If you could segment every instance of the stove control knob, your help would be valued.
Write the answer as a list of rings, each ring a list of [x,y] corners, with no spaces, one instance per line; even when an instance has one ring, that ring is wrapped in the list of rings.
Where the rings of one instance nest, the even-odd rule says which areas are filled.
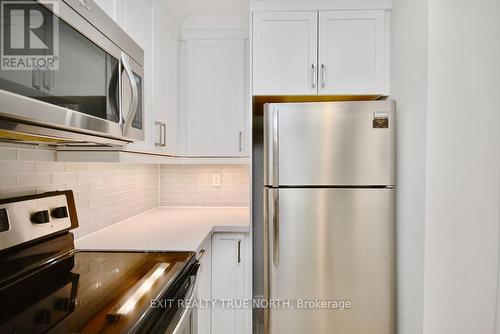
[[[37,312],[35,316],[35,321],[37,324],[44,325],[48,325],[50,324],[51,312],[50,310],[41,310]]]
[[[48,223],[50,222],[49,211],[47,210],[42,210],[44,211],[39,211],[32,214],[31,218],[31,222],[35,224],[43,224]]]
[[[66,206],[61,206],[63,207],[58,207],[53,209],[51,213],[54,218],[58,219],[67,218],[69,217],[68,210]]]

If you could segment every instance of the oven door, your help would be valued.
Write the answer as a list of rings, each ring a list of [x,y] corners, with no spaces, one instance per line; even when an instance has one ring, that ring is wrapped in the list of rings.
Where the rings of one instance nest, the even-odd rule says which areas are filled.
[[[175,315],[174,320],[179,319],[173,322],[165,332],[165,334],[193,334],[197,333],[196,312],[196,308],[192,307],[180,307]],[[184,299],[185,303],[184,305],[193,305],[193,302],[197,300],[198,296],[197,294],[199,279],[200,275],[198,275],[200,265],[198,265],[198,269],[189,277],[191,285]]]
[[[135,96],[130,96],[130,102],[137,101],[137,106],[142,108],[139,93],[142,88],[142,76],[141,67],[125,55],[122,49],[75,10],[63,1],[54,2],[41,0],[15,1],[0,0],[3,18],[10,18],[2,21],[2,31],[10,28],[12,44],[25,43],[17,46],[28,50],[32,45],[51,41],[52,46],[39,55],[34,56],[37,62],[16,68],[14,60],[23,57],[14,53],[9,66],[3,66],[0,70],[0,116],[19,121],[60,129],[118,139],[128,142],[143,139],[142,111],[134,113],[135,117],[131,118],[121,112],[122,107],[130,107],[129,103],[123,106],[122,87],[128,83],[121,83],[127,68],[135,68],[135,73],[139,77]],[[91,6],[88,15],[100,14],[97,6]],[[124,40],[131,39],[122,31]],[[2,64],[9,58],[3,55]],[[43,62],[51,58],[56,61]],[[16,36],[17,29],[21,32]],[[40,24],[39,28],[32,29]],[[24,37],[29,35],[31,39]]]

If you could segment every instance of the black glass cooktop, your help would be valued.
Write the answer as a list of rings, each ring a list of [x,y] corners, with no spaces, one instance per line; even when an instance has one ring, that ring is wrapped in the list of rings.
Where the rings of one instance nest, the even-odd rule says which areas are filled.
[[[120,333],[132,331],[139,333],[145,319],[150,318],[149,314],[157,312],[150,307],[151,300],[178,295],[182,289],[194,260],[193,253],[181,252],[96,252],[78,251],[67,254],[57,254],[49,249],[46,253],[51,260],[43,264],[43,268],[31,266],[34,260],[39,264],[40,259],[33,259],[33,253],[16,254],[0,263],[4,269],[0,274],[0,333]],[[22,276],[18,276],[21,268]],[[36,253],[40,258],[38,249]]]

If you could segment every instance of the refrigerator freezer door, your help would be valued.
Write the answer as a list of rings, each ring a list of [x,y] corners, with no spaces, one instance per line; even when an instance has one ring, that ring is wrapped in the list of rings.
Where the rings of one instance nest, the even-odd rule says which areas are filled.
[[[266,201],[266,298],[289,301],[294,308],[271,308],[267,310],[265,319],[268,334],[299,334],[308,333],[323,334],[338,333],[361,334],[395,334],[395,242],[394,189],[331,189],[283,188],[267,190],[265,195]],[[325,309],[312,304],[310,309],[297,308],[296,301],[332,301]],[[352,306],[343,310],[335,309],[334,301],[350,302]],[[279,251],[279,261],[275,261],[275,251]]]
[[[267,104],[265,111],[265,184],[273,187],[282,186],[383,186],[395,184],[395,108],[393,100],[381,101],[306,103]]]

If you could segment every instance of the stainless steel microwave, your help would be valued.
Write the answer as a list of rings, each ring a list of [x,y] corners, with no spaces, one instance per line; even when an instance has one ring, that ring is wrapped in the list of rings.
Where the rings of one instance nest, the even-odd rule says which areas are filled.
[[[144,78],[144,52],[130,36],[91,0],[0,0],[1,20],[0,117],[0,139],[66,145],[123,145],[138,140],[144,140],[144,115],[143,100]]]

